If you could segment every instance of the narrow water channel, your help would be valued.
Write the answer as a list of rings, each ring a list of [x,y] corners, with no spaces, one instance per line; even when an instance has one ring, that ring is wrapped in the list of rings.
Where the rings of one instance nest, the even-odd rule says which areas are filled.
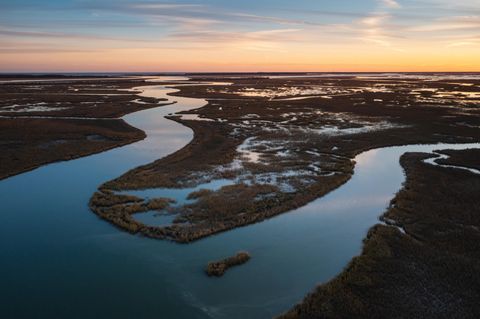
[[[304,207],[261,223],[227,232],[187,245],[182,245],[130,235],[101,220],[88,209],[88,201],[99,185],[133,168],[167,155],[186,145],[192,138],[191,130],[163,117],[169,113],[201,107],[205,100],[171,97],[177,104],[130,114],[124,118],[128,123],[145,131],[148,136],[144,141],[81,159],[47,165],[36,170],[0,181],[0,282],[0,313],[6,318],[269,318],[288,309],[318,284],[334,277],[361,249],[362,241],[368,229],[375,224],[393,196],[400,188],[404,178],[398,159],[406,151],[430,151],[445,148],[479,148],[480,144],[404,146],[371,150],[358,156],[353,178],[340,188]],[[231,255],[240,250],[248,250],[253,259],[243,266],[233,269],[222,279],[207,278],[202,270],[209,261]],[[145,95],[163,97],[174,90],[158,85],[143,89]]]

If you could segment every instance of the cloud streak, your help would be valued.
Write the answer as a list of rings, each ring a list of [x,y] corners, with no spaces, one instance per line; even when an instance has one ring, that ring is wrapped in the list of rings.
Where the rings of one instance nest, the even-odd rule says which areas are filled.
[[[381,0],[381,4],[385,6],[386,7],[396,9],[401,8],[401,6],[398,1],[394,0]]]
[[[340,57],[351,52],[384,52],[382,57],[393,59],[398,54],[427,57],[428,53],[435,55],[441,50],[456,52],[461,49],[469,54],[480,53],[478,34],[480,27],[480,6],[477,0],[458,0],[454,6],[450,0],[382,0],[360,1],[348,0],[302,1],[294,4],[278,0],[278,7],[267,6],[265,1],[222,2],[207,0],[201,2],[177,0],[163,1],[112,0],[82,1],[67,0],[60,2],[46,0],[40,5],[35,0],[25,0],[18,3],[11,2],[0,10],[0,58],[14,58],[14,53],[32,56],[58,53],[59,58],[76,53],[106,51],[113,55],[142,54],[153,62],[155,58],[183,59],[185,64],[202,57],[203,61],[229,59],[245,65],[255,65],[274,59],[278,65],[296,65],[295,59],[303,59],[302,65],[314,65],[320,61],[329,61],[329,65],[338,65],[349,62]]]

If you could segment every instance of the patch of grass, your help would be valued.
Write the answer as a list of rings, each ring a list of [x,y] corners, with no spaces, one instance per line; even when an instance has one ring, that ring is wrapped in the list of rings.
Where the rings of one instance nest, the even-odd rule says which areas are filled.
[[[89,205],[91,210],[100,217],[110,222],[118,227],[131,233],[148,232],[150,227],[139,222],[132,218],[132,215],[153,210],[160,210],[167,209],[173,200],[165,198],[158,198],[147,201],[135,196],[127,195],[122,195],[116,194],[109,190],[103,189],[99,192],[96,192],[90,201]]]
[[[444,150],[440,152],[449,156],[449,159],[440,159],[436,161],[440,164],[452,165],[457,166],[458,165],[479,170],[480,170],[480,149],[472,149],[468,152],[453,150]]]
[[[175,203],[175,201],[170,199],[162,198],[153,198],[155,199],[150,199],[146,205],[147,209],[150,210],[162,210],[168,207],[170,204]]]
[[[211,277],[212,276],[219,277],[223,276],[228,269],[235,266],[241,265],[249,261],[251,257],[248,252],[239,252],[234,256],[218,261],[214,262],[210,262],[207,266],[206,271],[207,275]]]
[[[201,198],[207,196],[211,195],[213,192],[212,190],[206,189],[201,189],[201,190],[194,192],[190,193],[187,197],[188,200],[193,200]]]

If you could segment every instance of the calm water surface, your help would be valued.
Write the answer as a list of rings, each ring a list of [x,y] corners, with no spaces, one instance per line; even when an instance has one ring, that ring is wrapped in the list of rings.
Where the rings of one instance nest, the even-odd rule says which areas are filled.
[[[177,123],[164,119],[165,114],[204,106],[203,100],[174,97],[175,105],[143,111],[124,117],[130,124],[147,132],[148,138],[132,145],[72,161],[53,164],[0,182],[1,213],[0,218],[0,312],[3,318],[269,318],[288,309],[319,283],[327,281],[340,272],[350,259],[360,252],[362,240],[370,227],[375,224],[404,179],[398,159],[405,151],[426,151],[453,146],[449,145],[395,147],[369,151],[358,156],[354,176],[346,185],[302,208],[264,222],[211,237],[189,245],[182,245],[129,235],[101,220],[88,210],[87,203],[99,185],[139,165],[148,163],[180,148],[191,140],[193,132]],[[252,261],[234,269],[221,279],[210,279],[202,271],[208,261],[231,255],[240,250],[248,250],[252,255]],[[175,90],[157,86],[145,89],[145,94],[161,97]],[[455,148],[478,147],[473,145],[454,145]]]

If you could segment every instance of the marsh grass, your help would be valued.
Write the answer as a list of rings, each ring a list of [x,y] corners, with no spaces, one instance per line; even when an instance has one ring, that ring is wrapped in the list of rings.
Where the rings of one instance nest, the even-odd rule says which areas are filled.
[[[480,193],[480,177],[471,173],[456,169],[437,167],[421,162],[432,155],[420,153],[408,153],[400,158],[408,179],[392,201],[392,205],[383,216],[405,228],[406,236],[394,227],[376,225],[369,232],[364,242],[364,247],[361,255],[353,259],[340,275],[319,287],[305,298],[302,302],[280,318],[284,319],[299,318],[478,318],[480,311],[480,278],[478,274],[480,270]],[[471,162],[478,162],[478,150],[454,151],[456,156],[454,163],[464,165]]]
[[[223,276],[228,269],[237,266],[241,265],[249,261],[252,258],[248,252],[239,252],[234,256],[218,261],[208,263],[206,270],[205,270],[208,276],[213,277],[211,276],[219,277]]]

